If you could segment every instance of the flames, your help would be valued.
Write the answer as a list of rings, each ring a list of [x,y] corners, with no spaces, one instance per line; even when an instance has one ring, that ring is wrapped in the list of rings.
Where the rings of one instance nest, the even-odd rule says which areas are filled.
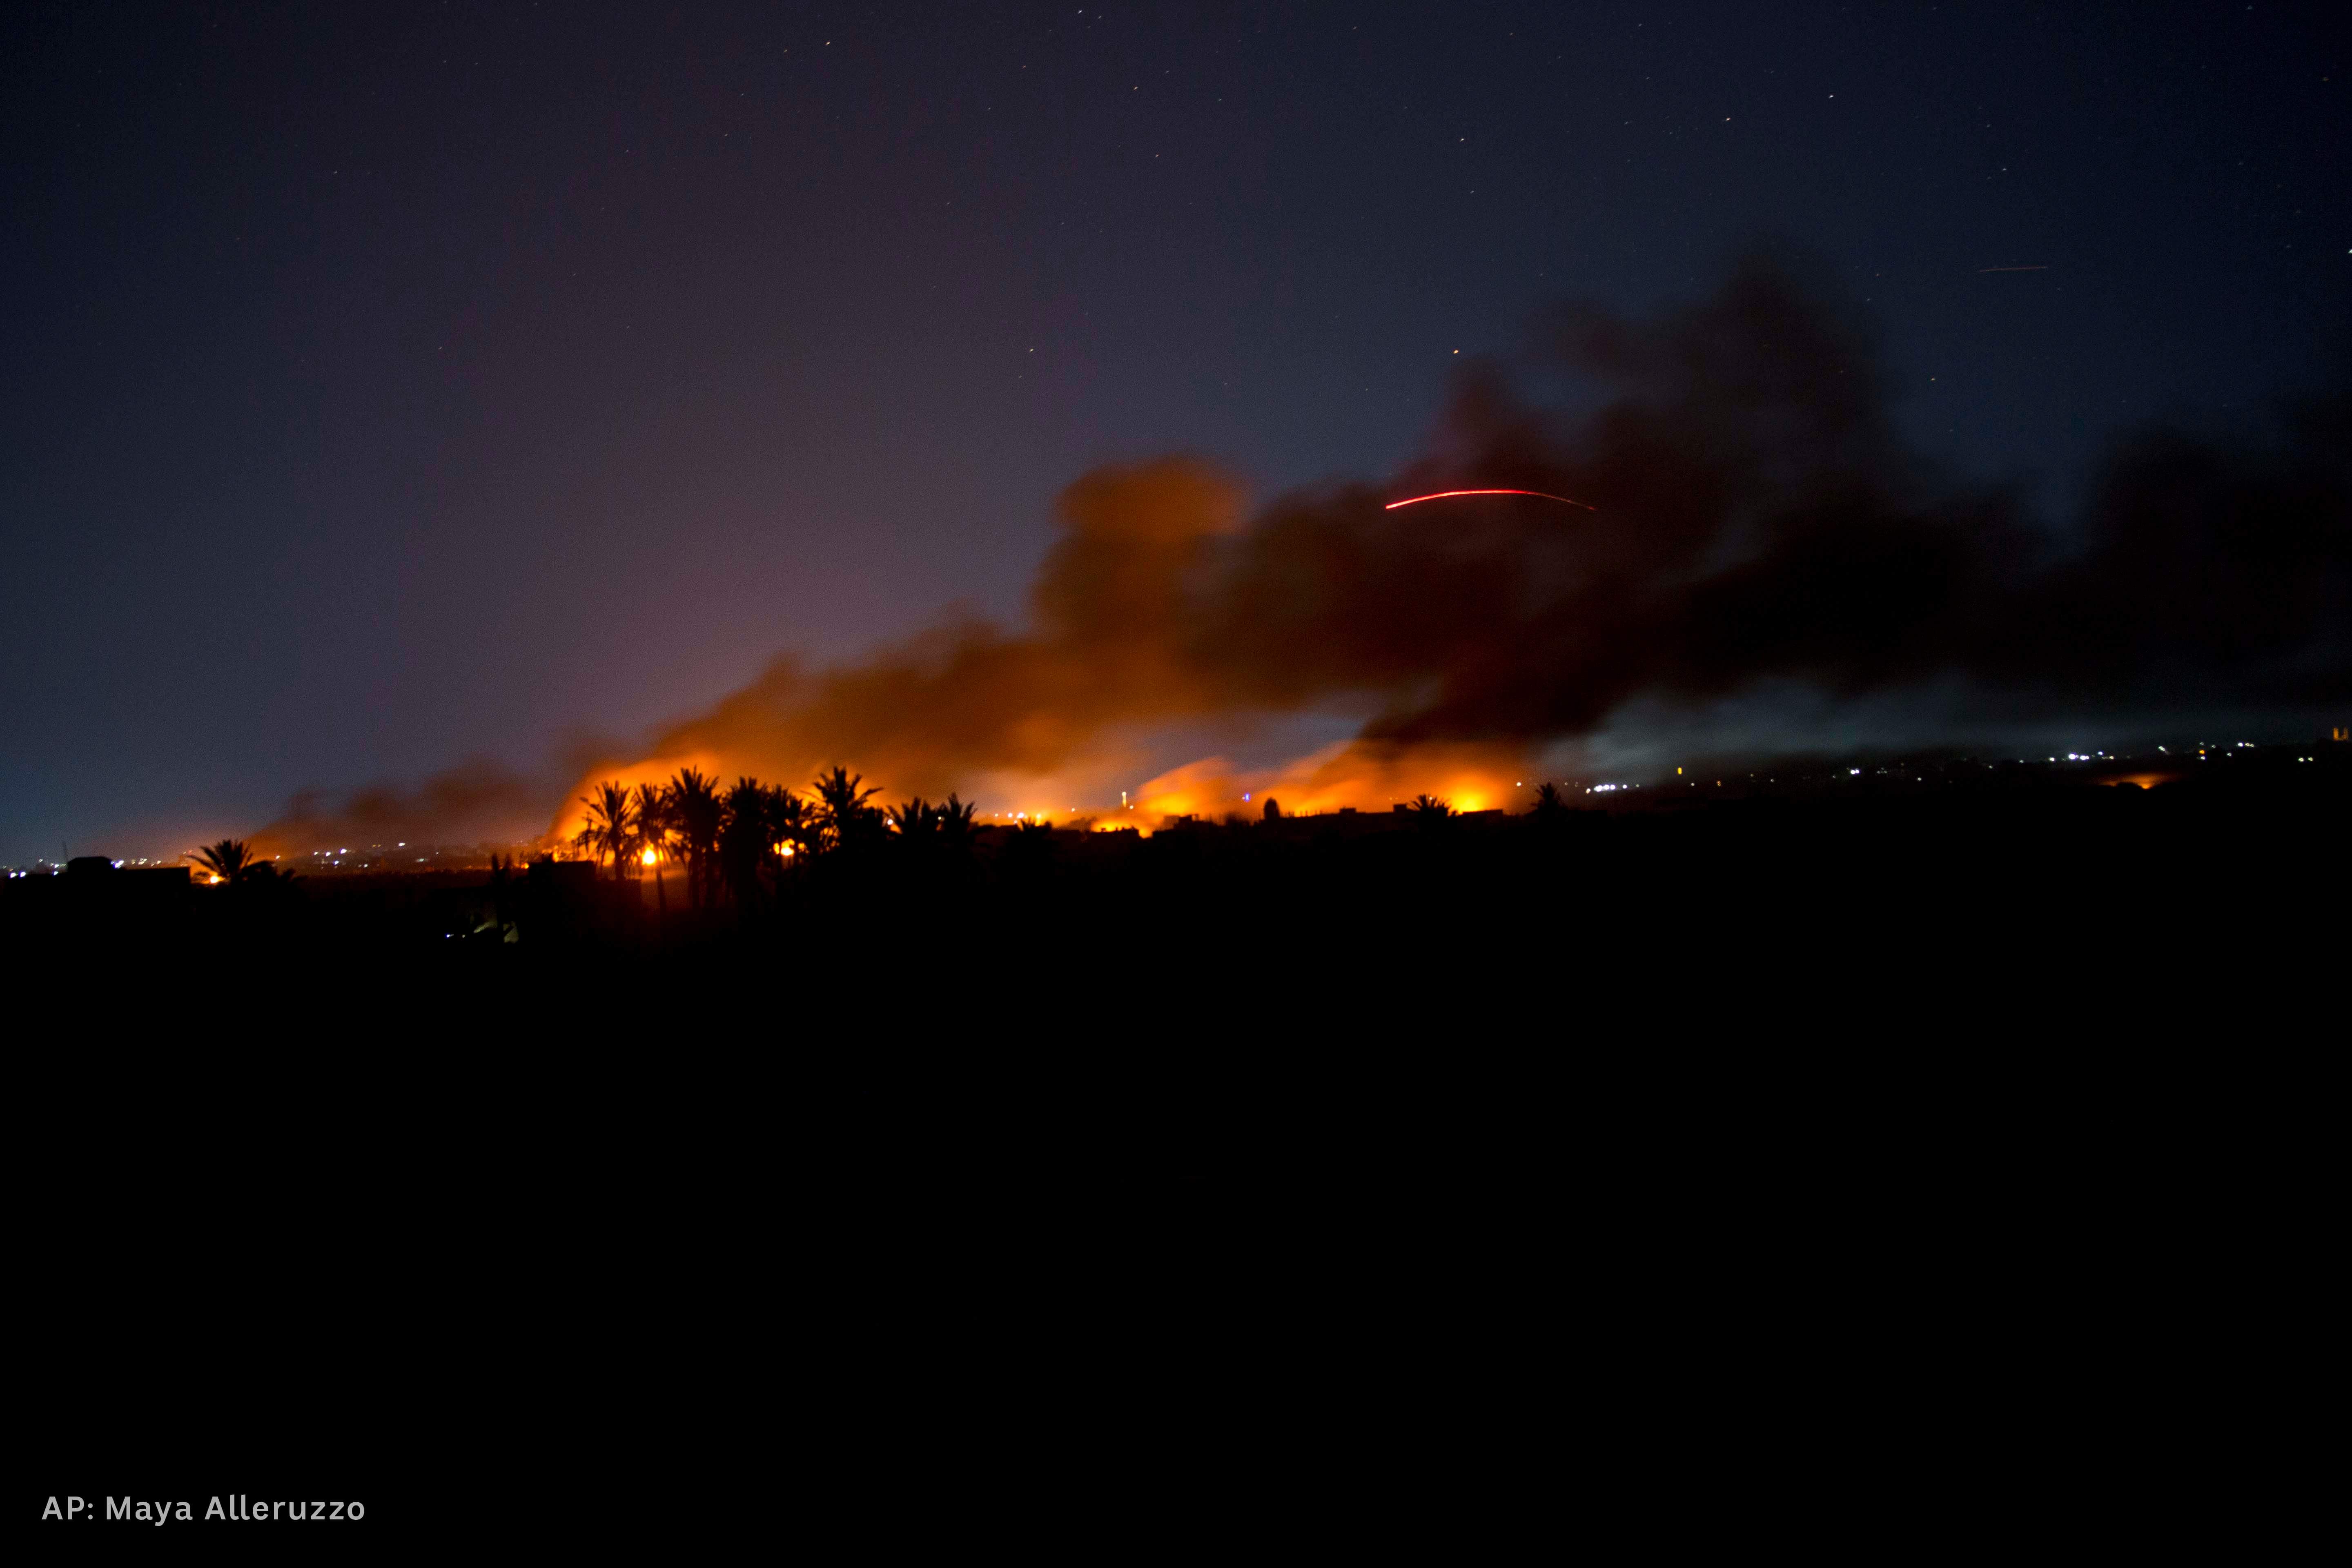
[[[1521,750],[1467,745],[1388,746],[1355,740],[1333,743],[1286,763],[1262,767],[1238,766],[1222,754],[1202,757],[1164,771],[1106,800],[1098,785],[1080,791],[1016,777],[997,779],[1003,805],[982,805],[982,824],[1008,826],[1029,821],[1104,831],[1134,828],[1148,836],[1176,817],[1259,816],[1270,797],[1287,816],[1344,810],[1386,811],[1423,793],[1437,796],[1460,811],[1526,809],[1541,768]],[[685,766],[716,773],[728,759],[700,752],[677,757],[656,756],[592,773],[549,830],[551,842],[567,843],[586,820],[583,798],[591,784],[615,778],[629,785],[663,783]],[[884,780],[885,799],[916,792]],[[749,763],[719,777],[756,771]],[[640,857],[651,866],[652,850]]]
[[[1136,791],[1133,813],[1151,822],[1181,816],[1219,817],[1234,813],[1256,815],[1270,797],[1288,815],[1312,815],[1346,809],[1384,810],[1423,793],[1435,795],[1461,811],[1522,808],[1531,796],[1526,782],[1531,771],[1521,757],[1492,748],[1437,745],[1388,748],[1360,741],[1336,743],[1274,769],[1237,770],[1221,757],[1204,758],[1160,774]]]
[[[1290,813],[1378,809],[1427,793],[1466,811],[1514,806],[1622,722],[1672,727],[1780,691],[1937,713],[1957,690],[1986,734],[2067,710],[2116,719],[2199,700],[2281,712],[2340,700],[2352,683],[2341,627],[2352,595],[2352,530],[2345,526],[2352,396],[2314,405],[2277,450],[2242,451],[2158,433],[2119,445],[2087,502],[2071,550],[2053,552],[2013,491],[1962,484],[1905,445],[1866,322],[1764,257],[1744,263],[1715,296],[1641,321],[1580,307],[1551,320],[1538,354],[1605,391],[1578,415],[1538,405],[1499,371],[1465,373],[1423,456],[1380,483],[1335,483],[1251,510],[1234,479],[1184,457],[1095,470],[1058,498],[1056,535],[1017,626],[962,616],[855,662],[819,668],[787,656],[720,701],[578,772],[551,823],[536,784],[528,807],[559,844],[579,831],[592,783],[659,784],[685,767],[803,790],[822,771],[845,764],[894,800],[961,794],[988,822],[1093,819],[1097,826],[1259,811],[1270,794]],[[276,839],[303,846],[348,820],[383,838],[427,837],[425,823],[508,811],[519,782],[481,765],[408,792],[376,790],[331,816],[299,800]]]
[[[856,769],[889,799],[961,792],[982,802],[982,822],[1048,821],[1150,831],[1167,817],[1256,814],[1271,794],[1291,813],[1381,808],[1426,792],[1469,811],[1506,805],[1528,768],[1526,744],[1365,737],[1321,747],[1269,766],[1236,766],[1221,746],[1170,766],[1173,734],[1240,731],[1348,697],[1375,704],[1400,674],[1378,663],[1331,672],[1332,638],[1312,622],[1285,627],[1259,611],[1268,579],[1348,569],[1286,554],[1328,542],[1299,540],[1296,509],[1245,528],[1241,486],[1198,461],[1172,459],[1093,472],[1065,491],[1057,510],[1063,533],[1033,587],[1031,627],[1016,633],[978,621],[950,622],[858,664],[812,671],[786,658],[707,712],[674,726],[640,756],[611,758],[585,771],[549,828],[559,843],[579,831],[593,783],[657,784],[689,765],[726,781],[746,774],[796,788],[836,763]],[[1376,493],[1348,491],[1328,503],[1341,529],[1412,540],[1458,541],[1464,526],[1389,521]],[[1439,598],[1405,611],[1421,632],[1463,609]],[[1426,663],[1408,658],[1402,677],[1418,679]]]
[[[1517,759],[1480,748],[1415,748],[1389,752],[1357,742],[1340,742],[1272,767],[1246,768],[1219,755],[1202,757],[1160,773],[1113,799],[983,808],[981,825],[1008,826],[1032,822],[1096,831],[1135,829],[1148,837],[1176,817],[1219,819],[1236,815],[1258,817],[1272,798],[1285,816],[1318,815],[1343,810],[1386,811],[1423,793],[1442,798],[1458,811],[1525,810],[1539,772]],[[698,762],[650,758],[593,775],[595,781],[618,777],[630,784],[665,781],[683,766],[708,766],[708,757]],[[586,818],[576,799],[548,831],[550,843],[569,844]],[[640,862],[651,868],[656,854],[641,850]],[[794,847],[785,844],[778,852],[790,858]],[[891,799],[912,791],[885,791]]]
[[[570,845],[588,821],[586,795],[591,784],[617,780],[632,792],[643,784],[658,789],[669,783],[681,769],[688,767],[726,779],[732,776],[719,772],[719,759],[709,752],[691,752],[674,756],[650,756],[598,768],[569,793],[545,833],[545,841],[555,846]],[[641,852],[642,864],[654,864],[654,850]]]

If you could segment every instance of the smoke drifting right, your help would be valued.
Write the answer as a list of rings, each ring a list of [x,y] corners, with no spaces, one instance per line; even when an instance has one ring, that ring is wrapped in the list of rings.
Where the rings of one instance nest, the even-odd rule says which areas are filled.
[[[2352,710],[2352,393],[2294,405],[2270,444],[2231,444],[2176,431],[2138,431],[2115,447],[2071,527],[2033,520],[2011,490],[1956,481],[1907,447],[1890,414],[1886,380],[1862,319],[1759,258],[1709,300],[1643,322],[1576,308],[1548,321],[1538,359],[1608,393],[1593,412],[1570,416],[1538,406],[1494,368],[1465,373],[1425,455],[1390,480],[1286,497],[1245,518],[1237,487],[1196,462],[1171,460],[1088,474],[1061,500],[1062,537],[1038,573],[1026,628],[960,621],[859,664],[814,671],[783,658],[747,689],[582,772],[551,826],[567,835],[593,781],[664,778],[681,765],[792,781],[847,760],[895,795],[997,788],[990,805],[1108,807],[1114,789],[1174,801],[1160,814],[1230,808],[1254,783],[1314,810],[1485,787],[1569,770],[1578,746],[1636,705],[1677,713],[1781,683],[1923,733],[1999,751],[2019,731],[2074,723],[2100,742],[2190,730],[2186,714],[2255,721],[2260,741],[2305,732]],[[1193,786],[1222,765],[1205,757],[1143,784],[1121,769],[1140,731],[1336,710],[1363,716],[1353,742],[1240,780],[1214,802]],[[1389,511],[1386,500],[1466,487],[1510,487],[1579,499],[1596,512],[1524,496],[1475,496]]]
[[[1247,519],[1234,485],[1189,460],[1101,471],[1072,487],[1024,629],[962,621],[854,666],[813,670],[782,659],[748,689],[591,766],[526,829],[570,846],[599,782],[660,787],[685,773],[793,788],[843,763],[919,825],[762,816],[730,873],[667,843],[643,858],[276,884],[263,895],[204,887],[141,923],[112,920],[99,891],[10,884],[10,938],[56,965],[247,966],[281,987],[392,986],[427,1010],[523,1007],[537,1038],[658,1040],[681,1019],[724,1019],[747,1051],[877,1041],[945,1060],[1013,1047],[1059,1061],[1407,1061],[1406,1050],[1569,1068],[1649,1048],[1788,1037],[1860,1051],[1891,1041],[2176,1040],[2189,1023],[2291,1038],[2284,1008],[2326,991],[2341,938],[2347,745],[2323,737],[2352,719],[2352,395],[2297,405],[2268,445],[2146,431],[2114,448],[2075,529],[2037,525],[2011,492],[1951,481],[1903,443],[1864,329],[1770,261],[1755,260],[1712,299],[1644,323],[1573,309],[1547,325],[1553,361],[1614,389],[1589,416],[1547,413],[1493,370],[1467,374],[1425,456],[1391,483],[1287,497]],[[1631,703],[1704,705],[1775,680],[1884,710],[1931,690],[1960,718],[1935,756],[1792,760],[1782,746],[1625,780],[1589,773],[1539,808],[1529,792]],[[1055,779],[1045,799],[1117,826],[1118,806],[1059,781],[1104,777],[1139,729],[1334,710],[1367,714],[1351,740],[1253,778],[1200,762],[1165,773],[1137,799],[1151,835],[945,819],[929,805],[983,779]],[[449,841],[435,802],[512,805],[528,792],[471,775],[446,789],[370,795],[363,839],[315,800],[272,830],[287,853],[355,841]],[[2191,713],[2210,739],[2120,758],[2027,750],[2018,733],[2180,734]],[[1507,496],[1384,510],[1391,497],[1483,485],[1579,498],[1597,512]],[[397,1032],[399,1015],[368,1014],[338,1026]]]

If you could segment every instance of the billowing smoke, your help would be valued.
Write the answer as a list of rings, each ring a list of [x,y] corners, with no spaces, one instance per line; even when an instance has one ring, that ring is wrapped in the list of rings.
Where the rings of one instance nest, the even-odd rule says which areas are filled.
[[[1862,320],[1770,260],[1745,263],[1711,300],[1641,322],[1582,307],[1548,321],[1540,369],[1572,371],[1608,395],[1575,416],[1542,408],[1493,368],[1465,374],[1423,458],[1385,486],[1347,485],[1284,498],[1247,520],[1238,487],[1200,463],[1177,459],[1090,473],[1060,498],[1061,536],[1035,580],[1026,629],[959,621],[855,665],[812,670],[792,660],[594,776],[657,777],[684,763],[794,782],[839,761],[898,792],[971,791],[982,779],[1034,778],[1054,809],[1150,727],[1313,710],[1366,714],[1355,739],[1255,779],[1294,806],[1383,801],[1422,788],[1489,797],[1552,744],[1591,733],[1628,702],[1702,703],[1780,679],[1848,699],[1931,682],[1963,683],[1984,715],[2313,709],[2352,698],[2352,397],[2307,405],[2278,444],[2254,450],[2170,433],[2137,436],[2110,455],[2076,531],[2038,527],[2011,492],[1954,482],[1906,446],[1890,416],[1888,384]],[[1207,758],[1148,785],[1146,804],[1179,811],[1226,805],[1251,780]],[[1389,499],[1460,486],[1515,487],[1578,498],[1597,511],[1512,497],[1383,510]]]
[[[777,660],[751,685],[658,738],[655,757],[708,757],[726,772],[752,771],[793,781],[833,761],[849,762],[898,790],[943,794],[982,773],[1052,774],[1084,754],[1114,727],[1216,711],[1235,700],[1203,645],[1212,595],[1229,566],[1222,549],[1243,522],[1239,489],[1200,464],[1174,460],[1086,476],[1063,494],[1057,510],[1064,532],[1033,587],[1033,627],[1018,634],[976,620],[948,625],[859,664],[810,672],[790,658]]]
[[[1238,542],[1211,593],[1202,650],[1234,700],[1307,703],[1339,691],[1370,692],[1381,701],[1366,740],[1531,744],[1590,732],[1631,697],[1704,700],[1779,676],[1849,696],[1958,673],[1988,693],[1987,710],[2307,706],[2343,701],[2352,686],[2352,401],[2305,408],[2287,444],[2266,452],[2228,449],[2177,434],[2139,437],[2111,454],[2076,539],[2031,526],[2010,494],[1944,481],[1896,436],[1881,373],[1864,334],[1774,267],[1745,266],[1713,300],[1646,324],[1576,310],[1556,322],[1553,353],[1617,394],[1598,414],[1566,422],[1526,405],[1499,375],[1475,377],[1460,390],[1429,458],[1404,475],[1397,494],[1468,484],[1527,487],[1592,501],[1591,516],[1531,500],[1475,500],[1383,513],[1369,490],[1280,502]]]
[[[299,855],[321,848],[390,847],[404,841],[437,847],[504,843],[511,854],[513,838],[530,837],[543,828],[548,805],[546,781],[526,778],[493,759],[473,758],[409,788],[385,783],[363,787],[339,803],[331,803],[317,790],[298,792],[282,816],[252,837],[262,852]]]

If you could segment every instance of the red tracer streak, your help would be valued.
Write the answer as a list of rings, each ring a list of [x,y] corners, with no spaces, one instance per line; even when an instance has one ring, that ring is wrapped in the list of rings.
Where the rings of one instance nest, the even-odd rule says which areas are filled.
[[[1383,510],[1392,510],[1425,501],[1455,497],[1485,495],[1523,495],[1550,500],[1597,512],[1597,508],[1582,502],[1545,492],[1511,489],[1475,489],[1443,491],[1387,503]]]

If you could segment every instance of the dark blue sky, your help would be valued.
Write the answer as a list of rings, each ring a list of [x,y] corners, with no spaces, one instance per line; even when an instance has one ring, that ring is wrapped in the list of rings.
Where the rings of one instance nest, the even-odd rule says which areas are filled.
[[[1332,476],[1380,477],[1412,458],[1463,358],[1517,353],[1537,310],[1567,297],[1636,310],[1705,292],[1759,238],[1810,250],[1877,315],[1914,437],[1969,474],[2018,477],[2059,516],[2105,438],[2151,416],[2240,421],[2345,361],[2352,275],[2352,61],[2338,13],[2322,5],[1847,5],[631,7],[11,7],[2,30],[0,536],[9,613],[0,626],[0,858],[159,849],[266,821],[296,788],[416,777],[478,752],[536,770],[582,734],[625,735],[711,701],[784,647],[843,657],[921,625],[953,600],[1017,616],[1058,489],[1091,464],[1181,450],[1205,454],[1268,493]]]

